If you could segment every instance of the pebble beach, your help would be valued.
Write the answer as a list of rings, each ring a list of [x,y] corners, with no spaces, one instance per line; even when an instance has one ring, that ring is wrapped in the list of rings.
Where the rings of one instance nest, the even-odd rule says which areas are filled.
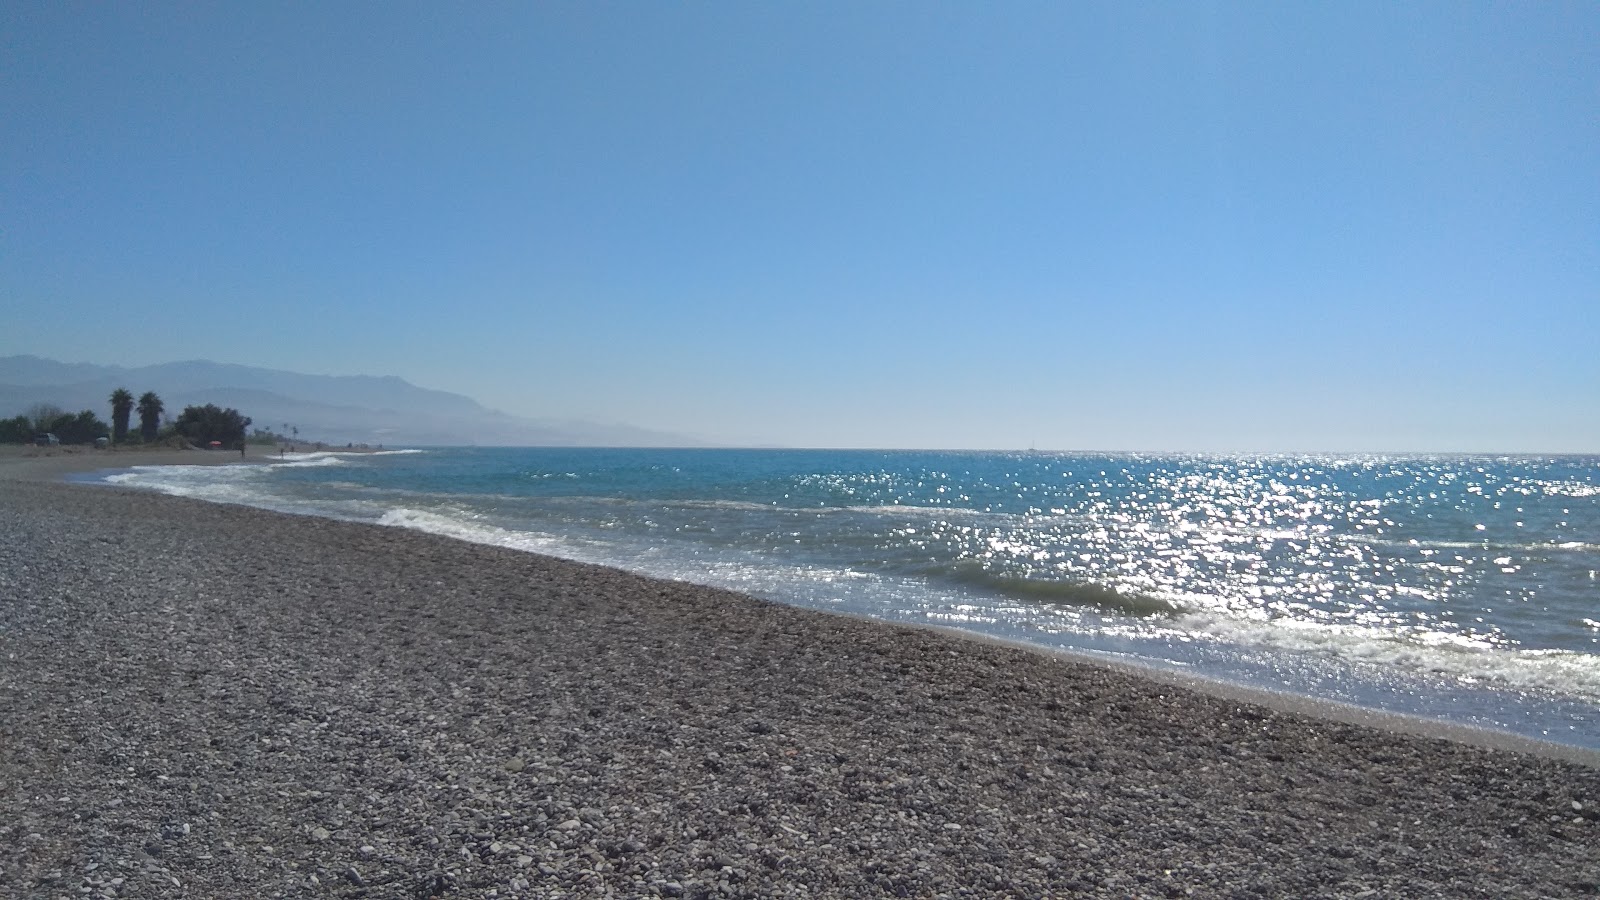
[[[413,532],[59,481],[69,471],[129,463],[91,456],[0,460],[0,897],[1591,897],[1600,895],[1600,772],[1591,756],[1465,734],[1428,735],[1187,687],[1068,657],[763,602],[739,594]]]

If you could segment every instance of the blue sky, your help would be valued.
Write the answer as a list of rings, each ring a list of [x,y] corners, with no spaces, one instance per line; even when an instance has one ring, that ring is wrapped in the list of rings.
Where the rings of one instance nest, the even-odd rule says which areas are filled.
[[[125,366],[197,358],[331,374],[394,374],[520,415],[626,423],[734,442],[784,445],[1199,450],[1509,450],[1600,452],[1600,12],[1596,4],[848,3],[181,4],[6,3],[0,54],[0,351]]]

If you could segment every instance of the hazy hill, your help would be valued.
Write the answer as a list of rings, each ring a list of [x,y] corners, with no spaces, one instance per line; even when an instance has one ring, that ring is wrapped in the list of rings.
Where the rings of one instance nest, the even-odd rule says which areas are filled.
[[[109,394],[119,386],[137,395],[155,390],[173,417],[185,406],[209,403],[235,408],[253,419],[254,426],[281,431],[287,425],[299,428],[301,439],[398,445],[448,445],[691,446],[703,443],[686,436],[650,431],[629,426],[569,421],[555,422],[521,418],[488,409],[467,396],[419,387],[395,376],[325,376],[202,361],[177,362],[134,368],[54,361],[33,356],[0,357],[0,418],[15,415],[38,403],[50,403],[71,411],[90,408],[109,422]]]

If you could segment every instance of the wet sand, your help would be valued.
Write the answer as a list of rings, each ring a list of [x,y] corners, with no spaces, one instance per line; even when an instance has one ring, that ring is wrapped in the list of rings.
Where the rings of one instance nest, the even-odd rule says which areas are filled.
[[[131,455],[0,458],[0,895],[157,897],[764,896],[1594,896],[1600,889],[1600,770],[1576,760],[1492,747],[1468,730],[1449,740],[1337,720],[1328,709],[1167,681],[1027,649],[770,604],[732,593],[415,533],[54,481],[67,472],[136,464]],[[180,463],[223,454],[166,451]]]

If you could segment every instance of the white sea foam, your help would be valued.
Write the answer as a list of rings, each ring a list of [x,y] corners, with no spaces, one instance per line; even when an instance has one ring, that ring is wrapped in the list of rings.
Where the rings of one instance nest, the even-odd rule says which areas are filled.
[[[781,565],[744,559],[676,555],[656,546],[588,541],[501,526],[481,521],[481,515],[466,509],[422,509],[402,507],[386,509],[377,519],[378,524],[411,529],[460,540],[549,555],[576,561],[620,567],[654,577],[691,582],[775,598],[785,597],[820,602],[840,602],[839,593],[855,593],[881,579],[852,569]],[[798,591],[803,597],[792,597]]]
[[[419,449],[367,450],[346,450],[332,449],[328,450],[293,452],[284,454],[285,458],[295,459],[316,458],[333,456],[357,458],[371,456],[382,456],[424,454],[430,451]]]
[[[397,449],[393,450],[359,451],[347,450],[329,450],[285,453],[276,455],[264,454],[261,458],[276,465],[295,465],[318,464],[322,465],[345,464],[357,461],[365,457],[377,457],[420,454],[430,452],[419,449]]]
[[[526,551],[565,556],[570,549],[567,542],[554,536],[508,529],[474,520],[476,515],[462,509],[449,512],[400,507],[386,509],[377,518],[377,524],[411,529],[466,541]]]
[[[203,466],[170,465],[166,466],[141,466],[103,477],[104,483],[150,490],[173,495],[217,502],[259,506],[288,511],[264,486],[268,473],[267,467],[258,466]]]
[[[350,465],[351,461],[344,457],[330,454],[304,454],[283,456],[282,461],[273,461],[272,466],[291,467],[306,467],[339,466]]]
[[[250,481],[259,479],[265,471],[261,466],[164,465],[160,466],[135,466],[128,470],[108,475],[103,479],[106,483],[142,487],[190,487],[201,488],[210,484]]]

